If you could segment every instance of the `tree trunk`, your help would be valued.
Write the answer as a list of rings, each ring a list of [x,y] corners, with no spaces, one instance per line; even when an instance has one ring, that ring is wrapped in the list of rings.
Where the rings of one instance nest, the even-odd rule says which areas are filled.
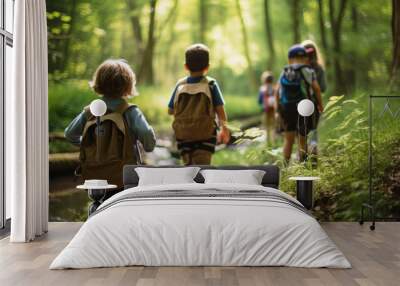
[[[358,65],[357,50],[359,49],[353,49],[357,47],[358,47],[358,41],[354,41],[354,47],[350,53],[348,53],[348,57],[349,57],[348,61],[349,65],[346,67],[347,73],[345,74],[347,74],[346,78],[348,79],[347,82],[346,86],[350,89],[356,89],[357,85],[357,75]],[[359,31],[358,18],[358,13],[355,1],[352,1],[351,8],[351,21],[352,25],[351,26],[352,32],[354,36],[358,35]]]
[[[199,2],[199,24],[200,22],[199,29],[199,41],[202,43],[206,43],[206,39],[207,23],[207,0],[198,0]]]
[[[245,56],[248,65],[248,69],[249,79],[250,83],[253,88],[256,88],[257,84],[256,76],[255,75],[250,54],[248,36],[246,29],[245,23],[240,3],[240,0],[236,0],[236,6],[239,19],[240,23],[242,36],[243,40],[243,44]]]
[[[264,0],[264,12],[265,28],[267,44],[268,49],[269,53],[268,62],[268,69],[272,70],[274,68],[275,62],[275,49],[274,44],[272,27],[271,22],[269,7],[269,0]]]
[[[61,66],[60,71],[64,72],[66,71],[69,60],[69,55],[71,43],[72,34],[75,29],[75,25],[77,16],[78,16],[77,11],[77,1],[73,0],[70,13],[71,17],[70,25],[67,37],[65,42],[64,45],[63,57]]]
[[[400,79],[400,1],[396,0],[392,0],[392,27],[393,49],[393,53],[391,73],[391,79],[390,83],[391,89],[399,89]]]
[[[333,49],[331,53],[333,57],[333,63],[335,74],[335,79],[336,91],[341,93],[346,91],[346,84],[344,80],[342,67],[341,62],[342,53],[341,38],[341,31],[343,19],[347,2],[347,0],[340,0],[339,5],[339,10],[336,16],[335,7],[335,0],[329,0],[329,16],[331,25],[332,37],[332,45]]]
[[[142,8],[137,6],[137,0],[126,0],[127,5],[129,10],[129,15],[132,28],[134,36],[135,42],[136,53],[136,57],[138,58],[142,57],[143,52],[144,44],[142,33],[142,29],[139,14],[140,16],[140,8]]]
[[[148,32],[147,43],[143,55],[141,64],[139,68],[138,77],[138,81],[145,83],[150,85],[154,83],[154,76],[153,61],[154,55],[155,39],[154,35],[155,31],[156,8],[157,0],[150,0],[150,18]]]
[[[293,38],[294,44],[298,43],[301,41],[300,24],[300,20],[301,16],[300,11],[300,0],[292,0],[291,3],[291,10],[292,24]]]
[[[322,46],[325,52],[329,51],[328,50],[328,44],[326,34],[325,21],[324,8],[324,4],[323,0],[318,0],[319,22],[320,38]]]
[[[358,13],[356,3],[353,1],[351,8],[351,14],[352,24],[352,28],[353,32],[358,32]]]

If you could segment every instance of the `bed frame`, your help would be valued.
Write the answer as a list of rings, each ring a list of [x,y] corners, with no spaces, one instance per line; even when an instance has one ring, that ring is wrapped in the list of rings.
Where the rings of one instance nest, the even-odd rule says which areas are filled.
[[[278,166],[272,165],[268,165],[246,166],[240,166],[237,165],[233,166],[197,166],[203,169],[208,169],[231,170],[246,170],[251,169],[262,170],[266,172],[262,180],[262,185],[266,187],[278,188],[279,186],[280,171]],[[134,168],[141,167],[164,168],[168,167],[171,168],[182,168],[185,166],[155,166],[147,165],[149,166],[139,165],[125,165],[123,171],[123,179],[124,189],[135,187],[138,185],[139,178]],[[195,177],[195,181],[199,183],[204,183],[204,179],[200,173]]]

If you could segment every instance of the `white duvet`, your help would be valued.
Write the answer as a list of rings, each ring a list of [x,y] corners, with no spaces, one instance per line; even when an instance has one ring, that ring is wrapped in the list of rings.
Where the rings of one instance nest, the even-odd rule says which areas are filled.
[[[350,264],[341,252],[327,235],[315,219],[294,205],[299,203],[289,196],[278,190],[261,186],[230,184],[195,184],[187,184],[137,187],[126,190],[112,197],[101,205],[98,212],[87,220],[72,240],[51,264],[50,269],[108,267],[135,265],[158,266],[279,266],[351,268]],[[154,198],[124,199],[141,192],[158,191],[163,192],[174,190],[206,193],[210,190],[214,191],[263,191],[277,198],[282,197],[283,201],[278,200],[249,197],[198,197],[182,196]],[[286,199],[294,204],[283,203]]]

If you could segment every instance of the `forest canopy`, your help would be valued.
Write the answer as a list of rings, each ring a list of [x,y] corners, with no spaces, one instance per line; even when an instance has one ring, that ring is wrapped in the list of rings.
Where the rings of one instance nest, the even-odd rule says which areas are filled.
[[[49,40],[49,72],[52,80],[69,79],[89,79],[100,62],[107,58],[126,58],[138,74],[139,82],[149,85],[171,86],[184,75],[183,62],[184,49],[193,42],[203,42],[211,48],[211,67],[210,74],[218,78],[224,90],[246,93],[255,89],[263,70],[270,69],[277,75],[285,64],[288,46],[306,39],[313,39],[320,47],[325,59],[331,91],[340,92],[350,91],[360,87],[364,89],[386,87],[392,72],[396,71],[394,51],[400,52],[394,48],[400,30],[396,25],[399,13],[398,1],[381,0],[373,1],[351,0],[287,0],[283,1],[255,0],[244,1],[235,0],[71,0],[67,1],[47,1]]]

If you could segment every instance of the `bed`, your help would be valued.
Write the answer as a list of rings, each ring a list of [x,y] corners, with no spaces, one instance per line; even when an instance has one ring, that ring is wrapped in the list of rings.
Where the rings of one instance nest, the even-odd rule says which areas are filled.
[[[260,185],[254,185],[231,183],[204,183],[204,178],[199,172],[194,179],[195,183],[150,185],[140,186],[136,166],[131,165],[124,168],[124,180],[125,190],[105,201],[98,209],[84,224],[72,240],[50,265],[50,269],[113,267],[134,265],[155,266],[272,266],[350,268],[350,263],[313,217],[297,200],[278,190],[279,182],[279,168],[275,166],[227,166],[223,167],[201,166],[202,171],[208,169],[231,170],[258,170],[265,171]]]

